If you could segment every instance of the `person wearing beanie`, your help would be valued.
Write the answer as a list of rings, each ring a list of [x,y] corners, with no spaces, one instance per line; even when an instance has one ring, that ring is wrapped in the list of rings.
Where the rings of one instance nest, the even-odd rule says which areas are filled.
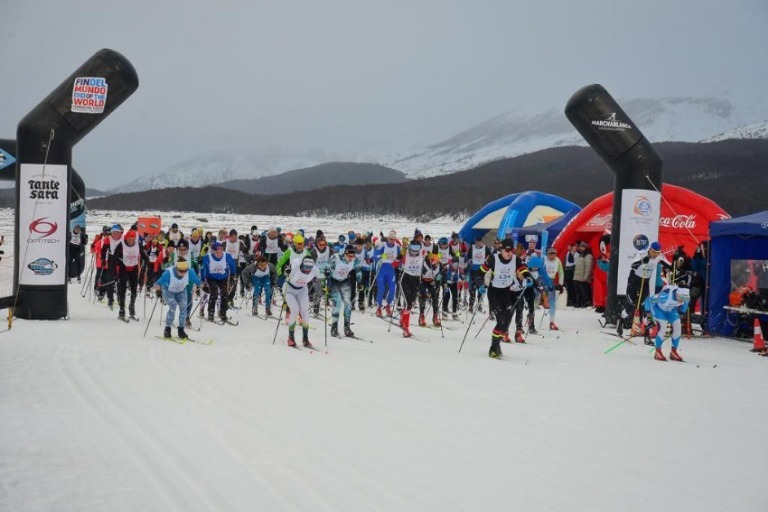
[[[549,297],[554,295],[554,284],[547,274],[543,269],[544,265],[544,259],[540,256],[534,255],[528,257],[527,266],[533,280],[532,295],[532,299],[528,301],[528,333],[537,334],[535,322],[536,302],[536,298],[543,295]]]
[[[123,234],[122,227],[118,224],[114,224],[110,231],[110,235],[102,243],[100,248],[101,258],[103,269],[99,283],[99,300],[102,300],[104,295],[106,295],[110,309],[114,308],[114,294],[116,286],[117,276],[117,263],[114,256],[116,250],[122,243],[122,238]]]
[[[328,268],[325,272],[329,293],[334,305],[332,313],[331,336],[339,337],[338,325],[342,303],[344,308],[344,336],[349,337],[355,336],[351,329],[351,309],[354,279],[361,279],[358,261],[356,257],[356,251],[353,245],[347,245],[344,249],[342,254],[334,254],[331,258]]]
[[[200,278],[185,258],[179,257],[173,267],[167,268],[156,284],[155,288],[158,298],[162,297],[168,308],[165,320],[164,337],[171,338],[171,330],[177,307],[178,309],[178,322],[177,337],[182,340],[186,339],[187,335],[184,329],[186,322],[192,287],[202,285]]]
[[[182,238],[182,234],[179,230],[178,224],[173,223],[167,235],[167,239],[172,242],[176,243]]]
[[[421,272],[424,264],[425,256],[420,243],[413,242],[408,245],[407,251],[404,256],[402,265],[401,286],[405,303],[400,318],[400,327],[402,328],[404,337],[411,337],[410,326],[410,322],[411,310],[418,296],[421,279]]]
[[[377,294],[376,298],[377,306],[376,317],[382,317],[382,306],[386,309],[386,316],[392,316],[392,310],[396,297],[396,270],[400,265],[402,261],[402,253],[401,246],[397,239],[397,233],[393,230],[389,231],[386,241],[380,241],[379,247],[374,252],[373,260],[376,265],[376,275],[375,279],[377,288]]]
[[[426,300],[429,297],[431,301],[432,311],[432,322],[434,326],[441,326],[439,304],[439,296],[440,284],[442,280],[442,272],[439,255],[423,249],[422,252],[425,256],[424,262],[422,268],[419,289],[419,326],[426,326],[425,309]]]
[[[555,322],[557,296],[564,291],[564,270],[561,260],[558,258],[556,249],[553,247],[549,247],[546,252],[546,257],[544,261],[544,269],[547,275],[554,284],[555,292],[549,294],[548,300],[549,304],[549,314],[550,330],[560,330]]]
[[[118,318],[127,321],[125,317],[125,310],[126,292],[130,288],[129,317],[136,320],[135,305],[137,294],[139,271],[140,266],[149,264],[148,257],[137,240],[137,231],[131,228],[124,236],[121,242],[117,246],[112,256],[114,264],[117,283],[117,290],[119,310]]]
[[[226,253],[223,246],[220,242],[214,242],[211,246],[211,250],[203,259],[200,278],[203,283],[202,288],[203,292],[207,293],[208,321],[214,321],[214,315],[217,302],[220,303],[219,316],[222,322],[228,321],[226,314],[229,306],[228,301],[228,286],[232,276],[236,275],[237,269],[235,261],[230,254]]]
[[[253,262],[246,266],[241,275],[242,279],[251,282],[253,290],[252,303],[252,316],[258,316],[258,306],[263,290],[265,298],[264,303],[267,318],[272,316],[273,289],[275,288],[277,280],[276,270],[273,264],[269,263],[265,256],[261,255]]]
[[[310,300],[312,304],[312,311],[315,316],[319,318],[319,312],[321,300],[326,296],[326,271],[330,263],[333,252],[332,248],[328,244],[324,235],[320,235],[315,241],[315,246],[308,252],[315,262],[318,269],[318,277],[314,282],[310,291]]]
[[[477,236],[475,242],[468,251],[465,260],[466,264],[470,267],[469,274],[469,311],[471,314],[474,310],[476,299],[481,312],[482,308],[483,293],[479,293],[480,287],[483,283],[483,274],[480,267],[489,260],[491,252],[489,248],[485,245],[481,236]]]
[[[87,236],[79,224],[75,224],[69,234],[68,246],[69,252],[69,277],[70,281],[73,277],[77,278],[77,282],[81,283],[81,276],[84,270],[85,264],[85,247],[87,243]]]
[[[496,322],[491,338],[491,346],[489,350],[489,357],[498,358],[502,357],[501,342],[509,342],[509,327],[511,323],[514,310],[520,309],[520,328],[522,324],[522,300],[517,300],[522,296],[516,291],[512,291],[518,269],[521,269],[516,257],[513,240],[505,239],[501,244],[499,251],[495,252],[481,268],[483,275],[483,286],[487,288],[490,309]],[[522,336],[522,329],[519,335]]]
[[[366,301],[370,294],[372,274],[371,270],[371,266],[373,258],[373,249],[369,238],[362,236],[355,239],[356,256],[359,265],[361,278],[357,283],[358,301],[358,307],[361,312],[365,311],[366,307],[372,307],[371,303]]]
[[[289,326],[289,337],[287,341],[288,346],[295,347],[295,330],[297,322],[300,318],[303,336],[303,346],[307,348],[313,348],[309,338],[309,309],[308,284],[318,276],[318,270],[313,259],[307,254],[296,254],[283,269],[286,275],[283,293],[287,310],[292,315],[286,314],[286,320]]]
[[[176,249],[176,244],[172,241],[168,240],[165,248],[162,262],[161,267],[163,271],[175,264],[177,256]]]
[[[240,283],[240,296],[244,298],[246,285],[240,278],[241,271],[246,265],[245,255],[247,254],[247,250],[242,240],[238,238],[238,232],[234,229],[230,229],[228,236],[225,240],[221,241],[224,251],[232,257],[236,264],[236,273],[230,276],[228,287],[228,295],[229,307],[234,307],[234,298],[237,292],[238,282]]]
[[[267,258],[268,262],[276,266],[281,255],[287,251],[287,247],[275,228],[270,226],[266,234],[262,236],[259,245],[259,252]]]
[[[624,329],[631,328],[634,322],[640,328],[639,321],[645,317],[646,311],[644,305],[646,298],[655,294],[657,289],[663,288],[663,274],[672,269],[671,263],[666,260],[661,252],[661,245],[657,242],[653,242],[646,253],[640,253],[632,264],[628,274],[624,307],[617,322],[616,332],[622,337]],[[646,336],[645,344],[651,344],[650,338]],[[651,326],[646,324],[646,334]]]

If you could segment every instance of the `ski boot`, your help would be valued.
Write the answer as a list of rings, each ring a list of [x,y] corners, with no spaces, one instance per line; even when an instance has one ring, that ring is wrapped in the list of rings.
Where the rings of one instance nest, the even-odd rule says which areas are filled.
[[[383,317],[382,313],[382,309],[381,306],[378,306],[376,310],[375,315],[376,317],[381,318]]]
[[[345,324],[344,327],[344,336],[347,337],[354,337],[355,335],[353,331],[351,329],[349,324]]]
[[[339,335],[338,324],[334,322],[331,326],[331,336],[335,337],[339,337]]]
[[[184,329],[184,327],[178,327],[177,331],[177,335],[179,339],[187,339],[188,337]]]
[[[677,351],[677,349],[673,347],[670,352],[669,359],[673,361],[683,362],[682,358]]]
[[[287,341],[287,345],[290,347],[296,347],[296,344],[293,331],[289,331],[289,337]]]
[[[187,327],[191,328],[192,326],[191,320],[188,316],[185,320],[185,327]]]
[[[537,334],[537,331],[535,325],[534,317],[530,316],[528,319],[528,332],[531,334]]]
[[[132,304],[129,305],[129,310],[128,310],[130,318],[131,317],[136,317],[135,308],[136,307]]]
[[[171,329],[171,327],[170,326],[166,326],[164,329],[164,335],[163,333],[164,338],[168,338],[168,339],[172,338]]]
[[[401,317],[401,321],[400,324],[403,331],[403,336],[407,338],[413,336],[409,329],[410,318],[411,312],[409,311],[403,310]]]
[[[319,317],[320,315],[320,310],[319,305],[317,306],[313,306],[312,310],[312,314],[316,317]]]
[[[511,339],[510,339],[508,331],[503,333],[502,332],[502,337],[501,341],[507,343],[511,343]]]
[[[499,341],[497,339],[493,339],[492,344],[489,351],[489,357],[496,359],[500,359],[502,355],[502,351],[501,350]]]
[[[433,317],[432,321],[434,326],[441,326],[441,320],[438,314],[434,314]]]
[[[393,316],[393,310],[391,305],[387,305],[385,308],[386,314],[386,316],[391,317]]]
[[[661,361],[666,361],[666,358],[662,352],[661,348],[656,348],[655,352],[654,359]]]
[[[455,320],[459,320],[459,314],[457,313],[452,313],[452,319]]]
[[[258,306],[254,305],[252,308],[252,316],[258,316]]]
[[[427,326],[427,321],[426,323],[425,315],[422,313],[420,313],[418,321],[419,326]]]
[[[553,322],[550,322],[549,327],[549,329],[555,331],[559,330],[558,326]]]
[[[525,343],[525,340],[523,336],[523,332],[521,328],[516,329],[515,338],[515,342],[518,343]]]
[[[119,310],[119,312],[118,317],[123,320],[125,320],[125,310],[122,306]]]
[[[214,316],[214,312],[211,312],[209,311],[207,319],[209,320],[207,321],[213,322],[215,321]]]
[[[267,317],[271,317],[272,316],[271,309],[268,305],[266,308],[266,309],[265,313]]]
[[[307,336],[304,336],[302,343],[305,348],[313,348],[313,346],[310,342]]]
[[[366,308],[364,302],[359,302],[358,304],[358,308],[361,313],[364,313]]]

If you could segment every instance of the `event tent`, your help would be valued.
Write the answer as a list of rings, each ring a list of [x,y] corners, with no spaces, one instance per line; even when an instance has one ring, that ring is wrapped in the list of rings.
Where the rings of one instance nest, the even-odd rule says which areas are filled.
[[[733,288],[734,279],[731,274],[732,260],[764,260],[768,260],[768,210],[744,216],[710,223],[709,281],[708,304],[708,319],[707,328],[711,332],[727,336],[732,335],[737,326],[735,322],[729,320],[728,312],[723,308],[729,303],[729,295]],[[762,317],[763,324],[768,318],[768,313]]]
[[[523,228],[532,229],[539,233],[542,229],[555,228],[559,230],[571,218],[580,211],[580,206],[554,195],[533,191],[529,191],[509,195],[491,202],[487,204],[466,221],[459,233],[463,240],[474,241],[477,236],[486,237],[510,237],[514,240],[519,240],[519,233]],[[549,233],[550,241],[557,234]],[[554,221],[563,220],[562,224]]]

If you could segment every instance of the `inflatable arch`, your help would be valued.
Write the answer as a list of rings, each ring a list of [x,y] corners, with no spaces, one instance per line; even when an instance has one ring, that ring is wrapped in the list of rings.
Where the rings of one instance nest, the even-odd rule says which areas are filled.
[[[670,254],[682,245],[687,255],[692,256],[699,243],[709,239],[709,223],[731,217],[716,203],[688,189],[674,185],[664,184],[661,189],[661,203],[659,227],[659,241],[663,252]],[[600,254],[599,242],[603,235],[611,232],[612,227],[613,195],[612,191],[594,200],[573,218],[552,244],[563,262],[568,245],[580,240],[589,244],[595,257]],[[644,244],[635,250],[633,256],[647,248]],[[626,286],[627,274],[617,279]]]
[[[554,195],[533,191],[511,194],[487,204],[466,221],[459,234],[463,240],[473,242],[477,237],[490,238],[497,237],[518,240],[522,229],[534,229],[540,232],[545,226],[554,227],[554,221],[564,217],[568,219],[574,216],[580,209],[578,205]],[[537,243],[541,244],[541,237]]]
[[[0,307],[9,307],[17,317],[29,319],[58,319],[68,315],[67,303],[69,227],[71,218],[80,216],[84,207],[85,183],[74,172],[71,165],[73,147],[126,100],[138,87],[138,77],[132,64],[118,52],[104,48],[92,56],[60,84],[18,123],[13,160],[13,178],[16,182],[16,201],[14,253],[14,296],[0,299]],[[10,146],[15,141],[3,140],[3,146]],[[9,175],[8,165],[1,165],[5,170],[2,174]],[[4,149],[3,160],[7,161],[8,152]]]

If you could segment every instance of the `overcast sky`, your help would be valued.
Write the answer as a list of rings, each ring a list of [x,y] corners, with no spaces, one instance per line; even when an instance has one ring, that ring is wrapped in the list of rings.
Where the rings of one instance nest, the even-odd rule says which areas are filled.
[[[379,147],[406,148],[437,142],[497,114],[518,108],[530,112],[563,107],[571,94],[585,84],[601,83],[617,98],[678,96],[722,98],[742,107],[767,100],[768,0],[664,0],[660,1],[512,0],[218,0],[214,1],[138,0],[96,2],[79,0],[0,0],[0,66],[0,138],[15,138],[17,121],[98,49],[107,47],[121,52],[133,63],[141,79],[138,91],[74,149],[74,164],[89,186],[105,189],[162,169],[210,149],[251,148],[270,146],[325,149],[353,157]]]

